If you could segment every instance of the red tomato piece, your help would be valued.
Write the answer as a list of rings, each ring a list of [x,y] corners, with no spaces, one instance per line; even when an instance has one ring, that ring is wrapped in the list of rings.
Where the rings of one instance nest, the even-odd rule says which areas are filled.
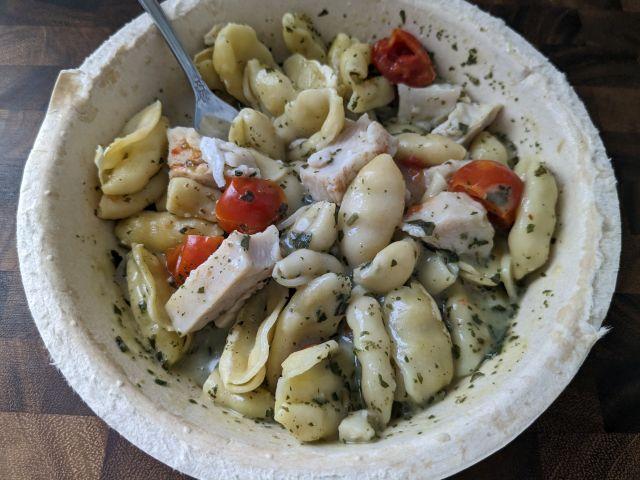
[[[464,166],[455,172],[449,181],[448,186],[450,191],[466,193],[483,204],[489,213],[490,219],[497,225],[504,228],[508,228],[513,225],[517,211],[521,201],[524,185],[521,179],[510,169],[501,163],[490,160],[475,160]]]
[[[175,282],[179,285],[183,284],[191,272],[207,260],[212,253],[216,251],[224,239],[221,235],[213,237],[196,235],[188,235],[183,243],[171,249],[167,250],[166,255],[167,267]]]
[[[436,72],[428,53],[416,37],[403,29],[394,29],[390,37],[381,39],[374,44],[372,50],[372,62],[379,72],[392,83],[402,83],[412,87],[425,87],[433,83],[436,77]]]
[[[273,181],[255,178],[241,177],[234,177],[229,181],[223,194],[216,204],[216,214],[219,226],[226,232],[230,233],[236,230],[243,233],[250,234],[260,232],[280,219],[285,213],[287,208],[286,197],[282,188]]]

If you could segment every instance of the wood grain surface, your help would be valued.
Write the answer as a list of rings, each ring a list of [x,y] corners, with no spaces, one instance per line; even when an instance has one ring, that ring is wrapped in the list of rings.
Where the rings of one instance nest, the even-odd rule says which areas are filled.
[[[479,0],[476,4],[500,17],[540,49],[566,75],[586,105],[603,138],[616,171],[623,221],[623,248],[620,278],[605,324],[613,330],[597,344],[574,380],[548,411],[511,444],[455,478],[464,479],[640,479],[640,0]],[[45,111],[58,70],[75,66],[123,24],[141,12],[135,0],[0,0],[0,223],[0,447],[0,479],[187,479],[133,447],[94,415],[51,364],[27,307],[20,281],[15,246],[15,214],[23,166]]]

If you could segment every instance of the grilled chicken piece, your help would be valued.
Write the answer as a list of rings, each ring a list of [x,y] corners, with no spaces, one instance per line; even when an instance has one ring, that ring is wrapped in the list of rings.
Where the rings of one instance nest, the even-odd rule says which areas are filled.
[[[307,167],[303,166],[300,171],[301,181],[316,201],[324,200],[340,204],[346,190],[361,168],[378,155],[384,153],[395,155],[397,147],[397,141],[377,122],[371,121],[366,114],[359,118],[357,122],[345,121],[345,125],[341,133],[331,144],[315,153],[309,157]]]
[[[398,112],[398,120],[402,123],[412,123],[428,131],[444,121],[447,117],[454,109],[462,91],[461,86],[446,84],[433,84],[427,87],[421,88],[413,88],[399,83],[398,88],[399,105]]]
[[[267,279],[271,276],[275,263],[281,259],[278,230],[275,226],[271,226],[263,232],[252,235],[244,235],[237,232],[232,233],[208,259],[191,273],[183,285],[171,296],[166,305],[166,309],[175,330],[183,334],[194,332],[204,327],[207,323],[214,321],[217,327],[223,328],[229,325],[233,319],[235,313],[249,296],[262,287]]]
[[[460,144],[467,145],[473,140],[475,136],[487,127],[494,121],[502,106],[497,104],[489,104],[467,103],[459,102],[454,109],[448,116],[446,121],[434,129],[431,133],[443,135],[448,137]]]
[[[195,129],[184,127],[169,128],[167,132],[169,146],[169,150],[167,162],[170,169],[170,178],[179,177],[184,177],[192,179],[203,185],[211,187],[217,187],[208,164],[203,158],[200,148],[201,136]]]
[[[168,130],[169,149],[168,162],[170,169],[170,177],[187,177],[207,186],[221,188],[225,186],[225,176],[261,176],[255,158],[259,153],[216,138],[203,137],[192,128],[182,127],[176,127]]]
[[[219,188],[223,188],[226,184],[225,175],[230,176],[260,176],[260,171],[256,163],[256,152],[216,138],[203,137],[200,143],[203,157],[207,163],[214,179]]]
[[[402,230],[436,248],[453,251],[461,257],[482,258],[488,257],[493,247],[494,230],[487,217],[487,212],[483,206],[464,193],[442,192],[421,203],[410,208],[405,216]]]
[[[424,172],[423,176],[425,189],[422,201],[424,201],[446,190],[448,186],[448,182],[454,173],[463,166],[470,162],[467,160],[449,160],[441,164],[428,168]]]

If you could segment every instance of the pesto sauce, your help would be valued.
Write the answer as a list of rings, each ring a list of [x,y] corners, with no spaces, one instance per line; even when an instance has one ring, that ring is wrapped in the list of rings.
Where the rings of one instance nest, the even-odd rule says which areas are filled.
[[[188,352],[184,356],[172,369],[172,371],[190,379],[200,387],[204,384],[210,373],[214,370],[218,363],[223,350],[228,332],[228,329],[220,329],[211,324],[194,334],[191,345]]]

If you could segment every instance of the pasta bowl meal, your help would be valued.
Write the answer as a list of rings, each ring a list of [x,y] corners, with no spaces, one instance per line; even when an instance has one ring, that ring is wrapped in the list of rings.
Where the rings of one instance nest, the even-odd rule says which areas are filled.
[[[502,447],[531,423],[566,386],[602,332],[601,325],[614,287],[619,253],[619,214],[612,169],[596,131],[566,80],[539,54],[501,22],[460,1],[301,3],[291,12],[285,2],[169,2],[165,7],[209,88],[240,110],[225,138],[204,137],[192,127],[192,101],[181,73],[147,17],[139,17],[108,41],[77,70],[61,72],[47,116],[25,170],[18,217],[18,243],[25,290],[39,330],[57,366],[92,409],[137,446],[175,468],[201,478],[441,477],[454,473]]]

